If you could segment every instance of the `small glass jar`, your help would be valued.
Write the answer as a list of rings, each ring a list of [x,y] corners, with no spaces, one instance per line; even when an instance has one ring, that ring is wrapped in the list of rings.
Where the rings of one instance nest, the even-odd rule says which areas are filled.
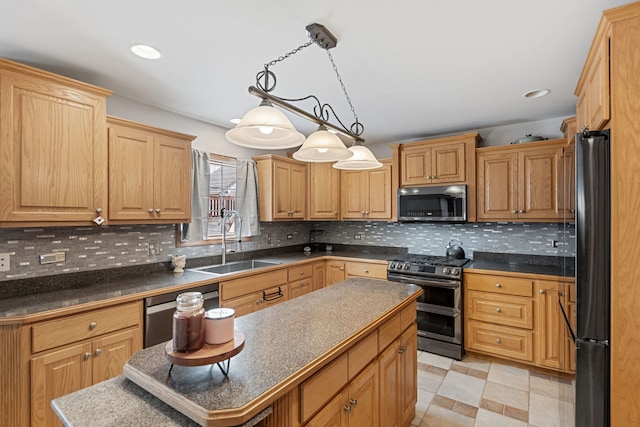
[[[177,295],[177,307],[173,317],[173,343],[174,351],[183,352],[195,351],[199,349],[204,345],[205,337],[205,311],[203,307],[204,299],[202,293],[198,292],[188,292]]]

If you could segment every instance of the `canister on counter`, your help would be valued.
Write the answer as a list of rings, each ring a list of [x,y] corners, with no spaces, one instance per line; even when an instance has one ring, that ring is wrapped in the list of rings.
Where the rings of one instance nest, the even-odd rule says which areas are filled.
[[[177,295],[177,306],[173,316],[173,343],[174,351],[183,352],[189,352],[198,350],[204,345],[205,339],[205,311],[203,307],[204,299],[202,293],[198,292],[188,292]]]
[[[205,339],[207,344],[222,344],[233,340],[234,336],[234,323],[235,311],[230,308],[217,308],[206,311],[206,316],[205,320],[206,324],[206,337]]]

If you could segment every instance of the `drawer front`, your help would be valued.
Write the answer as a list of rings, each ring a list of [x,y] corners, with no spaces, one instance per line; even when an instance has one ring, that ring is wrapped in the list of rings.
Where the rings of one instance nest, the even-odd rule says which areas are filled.
[[[468,291],[465,296],[466,306],[466,316],[469,318],[508,326],[512,326],[529,329],[533,328],[533,300],[523,297],[474,291]]]
[[[288,269],[288,281],[291,282],[301,279],[308,278],[312,277],[313,273],[313,264],[307,264]]]
[[[464,282],[467,289],[488,292],[493,292],[503,294],[529,297],[533,297],[533,280],[531,279],[495,275],[485,275],[469,273],[465,273],[464,278]]]
[[[313,415],[338,392],[348,383],[348,355],[345,353],[325,367],[306,381],[300,385],[301,412],[300,416],[303,421],[307,420]]]
[[[533,333],[531,331],[479,322],[472,320],[467,320],[466,339],[466,347],[470,350],[475,350],[498,356],[510,358],[528,362],[533,362]]]
[[[347,262],[345,265],[346,275],[347,277],[351,276],[366,277],[378,279],[386,279],[387,275],[387,265],[358,262]]]
[[[402,326],[401,313],[398,313],[389,320],[383,324],[378,328],[378,346],[380,353],[399,336],[402,332]]]
[[[116,306],[68,316],[34,325],[31,329],[32,339],[32,352],[38,352],[101,335],[140,324],[142,316],[142,302],[134,302]]]
[[[282,285],[287,283],[287,269],[282,269],[280,270],[258,274],[246,277],[220,282],[221,295],[223,300],[234,298],[257,292],[276,286]]]
[[[364,338],[348,351],[348,366],[349,380],[351,380],[373,360],[378,354],[378,335],[376,330]]]

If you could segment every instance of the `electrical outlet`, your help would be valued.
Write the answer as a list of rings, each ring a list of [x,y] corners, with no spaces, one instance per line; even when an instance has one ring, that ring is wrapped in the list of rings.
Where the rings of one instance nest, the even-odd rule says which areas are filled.
[[[10,253],[0,253],[0,271],[9,271],[10,269]]]
[[[66,253],[64,252],[59,252],[55,253],[52,253],[39,255],[39,261],[41,265],[48,264],[57,263],[66,261]]]
[[[293,235],[291,234],[287,234],[287,238],[288,240],[293,239]]]
[[[358,233],[359,234],[355,234],[354,237],[355,240],[361,240],[362,238],[362,234]]]

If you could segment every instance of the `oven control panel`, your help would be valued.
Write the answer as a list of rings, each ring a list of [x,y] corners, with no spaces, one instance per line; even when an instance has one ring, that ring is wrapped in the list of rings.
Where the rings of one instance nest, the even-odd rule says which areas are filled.
[[[390,272],[394,272],[419,275],[420,276],[448,276],[454,278],[458,278],[461,276],[462,268],[458,267],[439,266],[399,261],[389,261],[387,270]]]

